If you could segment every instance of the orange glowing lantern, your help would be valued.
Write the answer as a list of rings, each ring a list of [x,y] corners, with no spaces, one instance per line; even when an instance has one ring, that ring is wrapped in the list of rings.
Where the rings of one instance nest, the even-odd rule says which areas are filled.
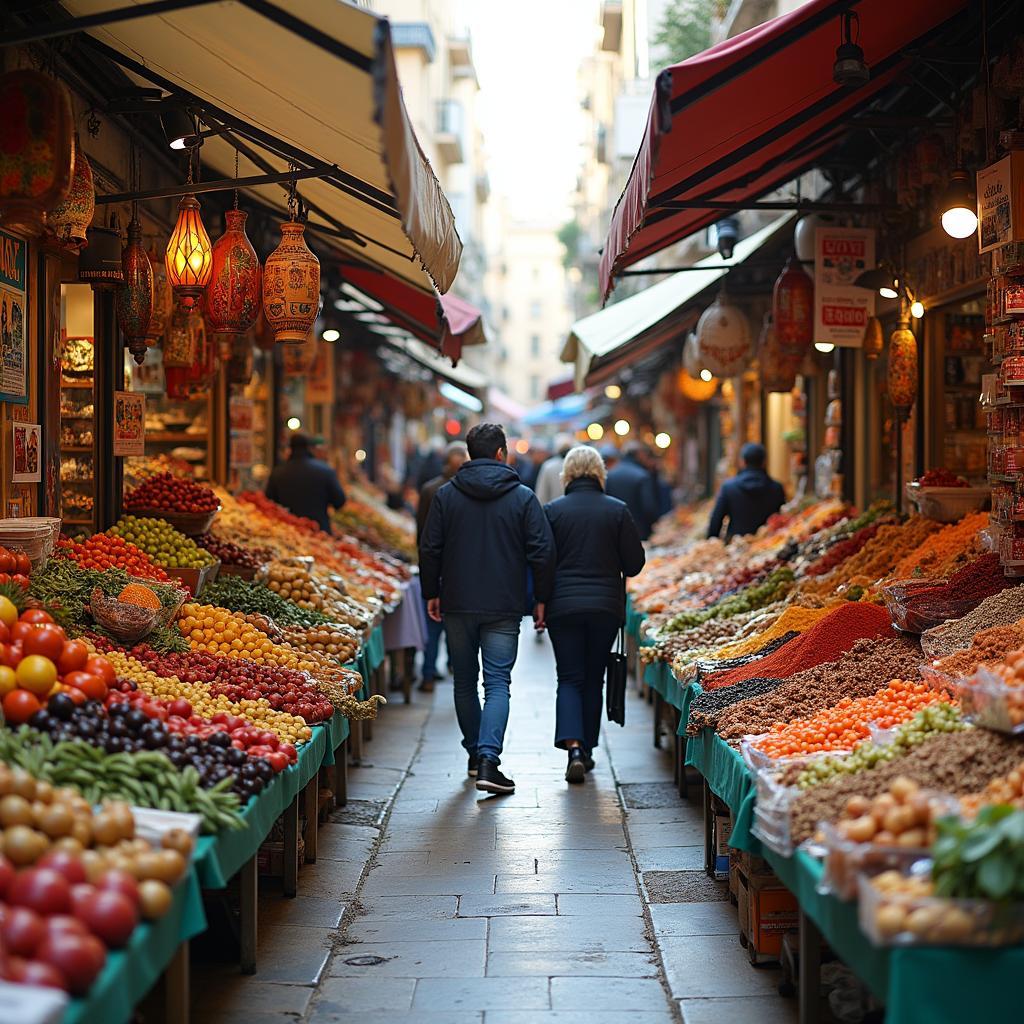
[[[795,257],[791,257],[775,283],[773,293],[773,320],[778,344],[783,354],[798,357],[804,356],[811,348],[814,332],[813,306],[814,302],[814,283]]]
[[[184,195],[180,201],[177,221],[168,243],[165,258],[168,280],[183,309],[193,309],[211,278],[213,261],[211,241],[200,216],[200,205],[193,195]]]

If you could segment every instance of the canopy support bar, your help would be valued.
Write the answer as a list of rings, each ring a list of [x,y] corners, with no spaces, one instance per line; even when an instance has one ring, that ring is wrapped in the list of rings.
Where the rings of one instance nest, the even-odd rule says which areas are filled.
[[[766,211],[828,212],[841,213],[871,213],[896,211],[901,208],[895,204],[873,203],[825,202],[802,200],[775,200],[734,202],[714,200],[667,200],[658,204],[657,209],[676,210]]]
[[[97,195],[96,200],[97,205],[173,197],[186,194],[197,194],[263,185],[275,184],[324,176],[333,169],[333,165],[320,165],[322,166],[272,174],[257,175],[232,179],[218,179],[195,182],[135,192]]]

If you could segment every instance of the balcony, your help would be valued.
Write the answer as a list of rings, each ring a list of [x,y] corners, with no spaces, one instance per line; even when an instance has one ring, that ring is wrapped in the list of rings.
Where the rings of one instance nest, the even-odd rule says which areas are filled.
[[[464,163],[466,153],[465,138],[465,120],[462,104],[456,100],[447,99],[437,101],[436,110],[436,130],[435,143],[442,159],[451,164]]]
[[[601,47],[602,51],[618,53],[622,44],[623,6],[621,0],[605,0],[601,5],[600,17],[603,34]]]
[[[467,78],[476,81],[476,73],[472,55],[471,43],[469,37],[448,37],[448,49],[451,74],[453,79]]]
[[[436,54],[436,46],[432,30],[427,22],[398,22],[392,24],[391,31],[393,47],[397,50],[408,49],[420,50],[423,58],[428,63],[432,63]]]

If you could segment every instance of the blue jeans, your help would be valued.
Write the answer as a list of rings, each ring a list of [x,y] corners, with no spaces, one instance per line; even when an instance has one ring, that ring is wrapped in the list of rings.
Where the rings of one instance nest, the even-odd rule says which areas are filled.
[[[424,682],[438,679],[437,660],[439,655],[440,641],[446,629],[443,622],[439,623],[434,620],[427,613],[426,618],[426,642],[423,654],[423,661],[422,678]]]
[[[468,613],[448,613],[444,619],[449,653],[453,671],[456,714],[463,737],[462,744],[469,754],[476,754],[499,763],[509,714],[511,672],[516,660],[521,618]],[[483,665],[484,705],[481,710],[478,686],[481,653]]]
[[[598,745],[603,706],[603,691],[608,656],[619,628],[619,620],[606,613],[565,615],[548,621],[548,629],[556,659],[557,683],[555,746],[565,748],[568,740],[578,740],[588,754]]]

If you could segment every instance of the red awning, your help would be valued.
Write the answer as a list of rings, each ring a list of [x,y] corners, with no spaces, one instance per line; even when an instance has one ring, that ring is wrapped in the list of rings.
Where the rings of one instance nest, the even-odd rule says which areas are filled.
[[[600,265],[601,295],[608,297],[618,271],[696,232],[726,214],[705,208],[675,209],[666,204],[699,200],[742,203],[759,197],[810,169],[850,126],[850,118],[900,75],[912,61],[905,51],[966,6],[965,0],[810,0],[795,11],[765,23],[663,71],[657,81],[645,134],[623,193],[614,211]],[[860,19],[859,41],[872,79],[859,89],[836,86],[832,76],[836,48],[841,40],[841,13],[851,7]]]
[[[345,264],[342,268],[342,279],[382,305],[384,316],[417,338],[436,348],[455,363],[459,362],[463,346],[486,343],[481,311],[472,304],[451,294],[440,295],[435,291],[425,291],[378,269],[363,265]]]

